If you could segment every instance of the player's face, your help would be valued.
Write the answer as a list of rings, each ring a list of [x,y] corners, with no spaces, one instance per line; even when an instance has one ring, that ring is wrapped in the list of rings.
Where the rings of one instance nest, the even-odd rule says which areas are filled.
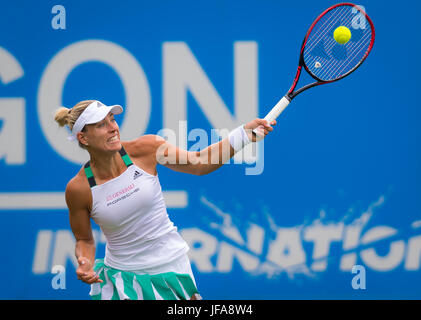
[[[91,148],[99,149],[105,151],[117,151],[121,149],[121,144],[120,139],[119,128],[113,114],[109,113],[103,120],[97,123],[88,125],[87,132],[88,143]]]

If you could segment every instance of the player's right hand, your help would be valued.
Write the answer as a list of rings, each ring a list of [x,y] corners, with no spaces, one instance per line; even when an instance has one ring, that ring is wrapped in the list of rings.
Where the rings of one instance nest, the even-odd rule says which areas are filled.
[[[92,264],[89,259],[88,259],[84,257],[79,257],[78,260],[78,267],[76,271],[77,277],[80,280],[88,284],[98,283],[102,283],[103,282],[95,272],[94,272]]]

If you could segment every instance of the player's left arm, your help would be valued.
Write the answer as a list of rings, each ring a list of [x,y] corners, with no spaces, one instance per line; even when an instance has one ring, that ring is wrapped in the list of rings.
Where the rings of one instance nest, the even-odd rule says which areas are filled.
[[[233,157],[236,151],[232,147],[228,137],[223,139],[219,142],[215,143],[200,151],[189,151],[181,149],[173,145],[161,137],[156,136],[156,159],[157,163],[165,166],[175,171],[197,175],[203,175],[208,174],[218,169],[232,157]],[[252,132],[252,130],[260,126],[264,126],[263,137],[273,130],[272,125],[276,125],[276,121],[274,121],[269,125],[265,119],[255,119],[243,126],[249,140],[255,142],[257,137]]]

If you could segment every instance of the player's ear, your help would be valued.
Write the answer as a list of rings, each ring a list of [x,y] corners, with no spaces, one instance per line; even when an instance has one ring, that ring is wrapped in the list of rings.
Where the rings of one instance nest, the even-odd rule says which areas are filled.
[[[88,146],[89,145],[87,135],[83,132],[78,132],[77,135],[77,140],[82,144],[85,146]]]

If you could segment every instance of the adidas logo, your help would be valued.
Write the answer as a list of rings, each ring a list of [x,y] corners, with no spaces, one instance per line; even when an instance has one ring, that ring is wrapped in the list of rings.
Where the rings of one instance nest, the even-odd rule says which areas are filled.
[[[134,177],[132,178],[136,179],[141,176],[142,176],[142,173],[138,172],[140,171],[135,170]]]

